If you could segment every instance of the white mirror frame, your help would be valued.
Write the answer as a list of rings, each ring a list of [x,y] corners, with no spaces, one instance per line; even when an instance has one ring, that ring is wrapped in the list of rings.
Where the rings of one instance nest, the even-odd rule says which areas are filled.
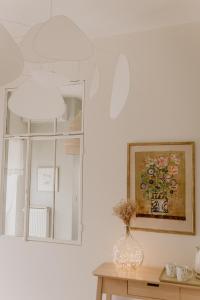
[[[56,132],[56,121],[54,121],[54,134],[52,135],[44,133],[39,134],[31,133],[30,130],[30,121],[28,121],[28,133],[26,134],[12,135],[6,134],[7,120],[8,104],[7,94],[15,89],[11,88],[5,88],[4,123],[4,128],[3,143],[2,156],[1,179],[1,193],[0,193],[2,201],[0,201],[0,214],[1,218],[0,231],[0,235],[8,237],[4,234],[5,214],[5,188],[4,183],[5,175],[6,151],[5,147],[6,141],[14,138],[16,139],[27,140],[27,154],[26,167],[25,190],[25,208],[24,231],[24,235],[23,237],[25,241],[33,241],[55,243],[63,244],[76,245],[80,246],[82,243],[82,238],[83,226],[82,221],[83,199],[83,169],[84,147],[84,114],[85,92],[85,80],[79,80],[77,81],[70,82],[65,85],[83,84],[82,107],[82,127],[81,131],[58,134]],[[30,197],[30,181],[31,159],[31,141],[36,140],[55,140],[53,141],[64,139],[73,139],[80,138],[80,174],[79,207],[79,211],[78,236],[77,240],[58,240],[53,237],[49,238],[45,238],[29,237],[29,219]],[[54,206],[55,204],[55,191],[54,193]],[[10,237],[20,237],[18,236],[7,236]],[[54,172],[56,167],[54,164]],[[54,177],[54,185],[55,183],[55,175]]]

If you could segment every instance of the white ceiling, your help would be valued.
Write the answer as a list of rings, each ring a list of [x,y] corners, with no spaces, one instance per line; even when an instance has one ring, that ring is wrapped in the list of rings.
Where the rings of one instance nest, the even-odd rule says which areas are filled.
[[[71,18],[88,36],[92,38],[128,33],[138,31],[146,30],[164,26],[195,22],[200,22],[200,0],[53,0],[53,15],[62,14]],[[17,37],[25,32],[29,26],[39,22],[44,21],[49,17],[50,11],[50,0],[0,0],[0,21]],[[4,21],[7,20],[23,24],[17,24]]]

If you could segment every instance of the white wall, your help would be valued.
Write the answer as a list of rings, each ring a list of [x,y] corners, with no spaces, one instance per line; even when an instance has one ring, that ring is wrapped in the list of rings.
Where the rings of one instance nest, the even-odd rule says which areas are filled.
[[[91,273],[94,268],[103,261],[111,260],[112,246],[122,233],[122,225],[118,219],[112,215],[112,208],[116,202],[126,195],[126,143],[133,141],[163,141],[194,140],[196,144],[196,179],[197,195],[196,199],[197,235],[193,237],[176,235],[139,232],[135,234],[137,238],[144,247],[145,256],[144,265],[163,265],[168,261],[176,261],[177,263],[192,264],[196,245],[200,244],[199,179],[200,117],[200,25],[188,25],[180,27],[164,29],[105,40],[95,41],[97,48],[97,56],[101,79],[99,92],[95,99],[86,101],[84,177],[83,243],[82,247],[40,243],[26,243],[20,239],[12,239],[4,238],[0,239],[0,298],[6,300],[80,300],[95,299],[96,280]],[[111,120],[109,116],[109,109],[113,74],[116,60],[121,52],[127,55],[131,69],[131,89],[127,104],[117,120]]]

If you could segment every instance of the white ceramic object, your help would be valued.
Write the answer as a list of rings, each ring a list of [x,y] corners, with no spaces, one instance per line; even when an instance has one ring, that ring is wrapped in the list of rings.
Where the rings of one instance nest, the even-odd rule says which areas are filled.
[[[44,23],[39,23],[30,28],[24,36],[20,44],[20,47],[24,57],[25,61],[27,61],[33,63],[48,63],[55,62],[55,60],[48,59],[44,57],[42,57],[35,52],[33,48],[33,44],[36,36],[42,27]]]
[[[176,265],[173,263],[167,263],[165,266],[166,274],[168,277],[173,277],[171,278],[176,277]]]
[[[9,33],[4,27],[4,26],[0,25],[0,86],[2,86],[14,80],[19,76],[20,76],[23,70],[24,64],[23,57],[21,52],[18,46],[13,39]]]
[[[89,59],[93,54],[93,46],[92,44],[85,34],[81,31],[77,25],[73,23],[70,19],[65,16],[59,15],[61,16],[55,16],[51,18],[46,22],[45,22],[36,35],[33,45],[34,51],[40,56],[50,59],[54,59],[58,61],[80,61]]]
[[[193,276],[193,270],[187,266],[176,266],[176,271],[177,281],[182,282],[182,281],[186,281],[192,278]]]
[[[129,64],[126,56],[122,54],[121,54],[118,59],[116,66],[113,82],[112,92],[110,110],[110,115],[112,119],[116,119],[119,115],[123,108],[127,100],[129,92],[130,84],[130,75]]]
[[[195,263],[195,265],[194,269],[196,273],[196,276],[199,280],[200,278],[200,247],[196,247]]]
[[[48,88],[43,86],[37,82],[33,80],[28,80],[18,88],[16,90],[12,95],[8,102],[8,106],[11,111],[17,115],[24,118],[34,120],[48,120],[57,118],[63,115],[65,111],[65,105],[62,97],[59,91],[56,87],[49,86]]]

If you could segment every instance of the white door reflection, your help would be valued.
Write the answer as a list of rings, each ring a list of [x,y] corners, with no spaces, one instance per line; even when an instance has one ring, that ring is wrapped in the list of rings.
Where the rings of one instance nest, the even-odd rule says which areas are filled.
[[[24,217],[25,195],[25,174],[26,152],[26,141],[18,139],[19,140],[7,140],[5,146],[7,155],[5,169],[5,219],[4,230],[6,235],[11,235],[22,236],[24,227],[23,222],[24,224]]]

